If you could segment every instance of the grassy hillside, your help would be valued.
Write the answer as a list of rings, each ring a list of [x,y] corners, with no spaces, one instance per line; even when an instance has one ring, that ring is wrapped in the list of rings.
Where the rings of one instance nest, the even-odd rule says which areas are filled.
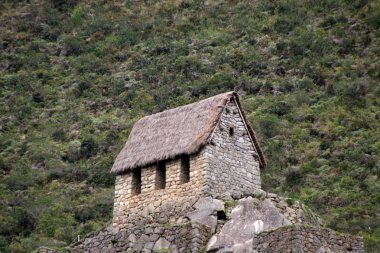
[[[262,173],[264,189],[300,199],[309,205],[326,220],[329,227],[344,232],[364,236],[367,252],[380,252],[380,57],[380,0],[336,0],[210,1],[186,0],[145,1],[33,0],[28,1],[6,0],[0,3],[0,252],[30,252],[40,245],[65,246],[77,237],[99,228],[111,218],[114,177],[108,173],[116,155],[126,140],[133,124],[142,116],[195,101],[221,92],[239,90],[250,121],[258,135],[269,165]]]

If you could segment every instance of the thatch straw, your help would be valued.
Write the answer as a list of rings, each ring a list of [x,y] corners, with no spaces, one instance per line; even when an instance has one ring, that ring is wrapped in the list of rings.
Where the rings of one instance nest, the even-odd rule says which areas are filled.
[[[140,167],[155,163],[161,160],[167,160],[185,154],[192,154],[197,152],[202,147],[208,143],[208,140],[216,125],[225,106],[231,98],[235,98],[242,112],[241,107],[237,93],[233,92],[229,92],[208,98],[201,101],[148,116],[141,119],[134,125],[127,142],[122,150],[117,157],[111,170],[114,173],[121,173]],[[258,152],[261,166],[265,166],[265,160],[257,141],[255,135],[243,114],[256,149]]]

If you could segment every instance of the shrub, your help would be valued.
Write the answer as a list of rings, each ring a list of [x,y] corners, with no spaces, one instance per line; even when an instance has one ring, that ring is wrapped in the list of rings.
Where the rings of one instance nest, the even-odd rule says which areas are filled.
[[[286,172],[285,179],[286,185],[290,187],[298,187],[303,183],[304,179],[304,175],[299,171],[291,171],[287,173]]]
[[[10,253],[9,244],[8,239],[7,241],[6,237],[0,235],[0,252],[6,253]]]
[[[280,132],[280,122],[277,117],[268,115],[268,116],[255,117],[251,122],[253,121],[253,125],[258,127],[253,128],[255,129],[259,132],[259,136],[261,136],[265,138],[265,139],[269,139],[279,134]]]
[[[213,90],[220,90],[224,91],[233,90],[236,85],[237,87],[238,81],[238,80],[234,74],[232,69],[227,67],[226,67],[214,74],[211,78],[207,80],[206,85],[207,88]]]
[[[49,0],[53,5],[56,8],[60,11],[66,11],[72,8],[76,5],[78,0]]]
[[[52,134],[52,138],[56,141],[62,141],[62,142],[66,140],[66,134],[64,130],[65,129],[59,129],[55,130]]]
[[[72,13],[70,17],[70,19],[74,26],[78,26],[82,25],[84,16],[85,16],[85,10],[82,6],[75,8]]]
[[[96,154],[98,150],[98,146],[94,139],[93,138],[89,138],[82,141],[80,148],[80,157],[83,158],[88,158]]]
[[[66,228],[71,226],[75,224],[75,220],[74,219],[70,214],[64,213],[63,208],[62,206],[53,206],[45,212],[40,216],[36,225],[36,227],[37,231],[48,237],[59,237],[59,239],[63,239],[61,237],[62,228]]]
[[[279,115],[277,116],[282,116],[287,114],[292,110],[292,106],[288,103],[290,102],[280,101],[276,101],[272,103],[271,103],[269,107],[269,112],[272,113]]]
[[[80,151],[81,143],[77,140],[73,141],[71,141],[68,145],[67,150],[62,158],[64,161],[75,162],[79,160],[81,156],[80,155]]]
[[[193,77],[197,72],[201,72],[203,68],[203,66],[202,62],[197,56],[193,55],[188,55],[190,56],[181,56],[176,60],[175,64],[176,68],[184,74],[185,74],[186,77]]]
[[[334,16],[329,16],[323,20],[320,25],[321,27],[326,28],[324,29],[330,28],[337,23],[337,21]]]
[[[116,37],[115,46],[121,48],[127,45],[134,45],[137,43],[138,39],[138,33],[130,28],[126,25],[122,25],[120,31],[119,30],[116,34]]]
[[[54,237],[61,241],[63,241],[69,244],[72,242],[76,235],[73,226],[69,224],[62,227],[58,227],[55,231],[54,233]]]
[[[349,82],[340,87],[339,92],[339,93],[342,97],[342,102],[351,108],[354,107],[365,107],[366,103],[365,95],[366,95],[367,90],[366,86],[363,81],[360,81],[356,82]]]
[[[375,29],[379,29],[380,27],[380,19],[379,14],[378,16],[380,10],[380,6],[374,2],[370,5],[370,11],[367,17],[368,23]]]
[[[82,54],[85,50],[85,43],[83,39],[79,37],[66,37],[63,42],[66,53],[66,55],[70,56],[71,55],[78,55]]]

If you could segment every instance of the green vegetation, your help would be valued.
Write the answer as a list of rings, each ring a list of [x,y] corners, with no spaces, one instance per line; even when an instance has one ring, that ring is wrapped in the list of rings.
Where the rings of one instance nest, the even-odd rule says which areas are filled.
[[[241,92],[249,120],[257,132],[270,165],[262,172],[263,185],[266,190],[302,200],[325,218],[328,226],[340,231],[364,236],[367,252],[380,252],[380,90],[379,86],[380,76],[380,2],[376,0],[332,1],[285,0],[267,1],[201,1],[195,0],[145,1],[46,0],[32,1],[7,0],[0,3],[0,252],[30,252],[40,245],[61,247],[101,226],[111,218],[114,177],[109,174],[114,158],[125,142],[133,124],[142,116],[195,101],[225,91],[236,90]]]

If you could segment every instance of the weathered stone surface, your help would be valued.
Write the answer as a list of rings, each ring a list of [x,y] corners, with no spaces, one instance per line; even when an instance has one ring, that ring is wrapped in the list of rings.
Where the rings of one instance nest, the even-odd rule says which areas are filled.
[[[169,249],[170,245],[170,242],[166,240],[167,239],[161,237],[155,244],[153,250],[157,250],[155,251]]]
[[[189,218],[191,222],[197,222],[205,225],[211,228],[213,232],[215,231],[217,224],[217,212],[220,211],[224,211],[224,204],[221,200],[210,198],[212,197],[208,197],[204,198],[201,198],[194,204],[195,210],[191,212],[187,213],[187,217]]]
[[[253,243],[249,243],[256,235],[264,230],[276,228],[285,225],[291,224],[279,211],[270,200],[267,199],[260,201],[254,198],[249,197],[239,200],[238,204],[232,211],[230,220],[225,224],[216,238],[212,238],[207,246],[208,249],[222,249],[224,250],[230,248],[232,249],[237,248],[240,252],[243,248],[247,250],[252,246],[246,246]]]
[[[319,227],[315,227],[296,225],[291,226],[284,226],[274,230],[269,231],[265,231],[255,236],[251,247],[259,253],[286,252],[295,252],[306,253],[310,252],[321,253],[334,253],[339,252],[364,253],[364,250],[362,238],[338,233],[330,229]]]
[[[218,199],[214,199],[210,197],[204,197],[206,198],[201,198],[192,206],[198,210],[210,210],[210,214],[216,211],[223,211],[224,209],[224,202]]]
[[[211,231],[207,226],[200,224],[193,224],[188,222],[184,224],[178,225],[163,226],[159,224],[153,225],[148,225],[144,228],[136,227],[124,230],[118,231],[106,228],[95,233],[91,237],[87,238],[81,243],[70,248],[68,252],[72,253],[89,252],[100,252],[104,253],[123,252],[166,252],[169,248],[171,252],[182,252],[186,253],[193,252],[200,252],[206,245],[207,241],[211,236]],[[43,253],[56,253],[53,251],[40,252]]]

